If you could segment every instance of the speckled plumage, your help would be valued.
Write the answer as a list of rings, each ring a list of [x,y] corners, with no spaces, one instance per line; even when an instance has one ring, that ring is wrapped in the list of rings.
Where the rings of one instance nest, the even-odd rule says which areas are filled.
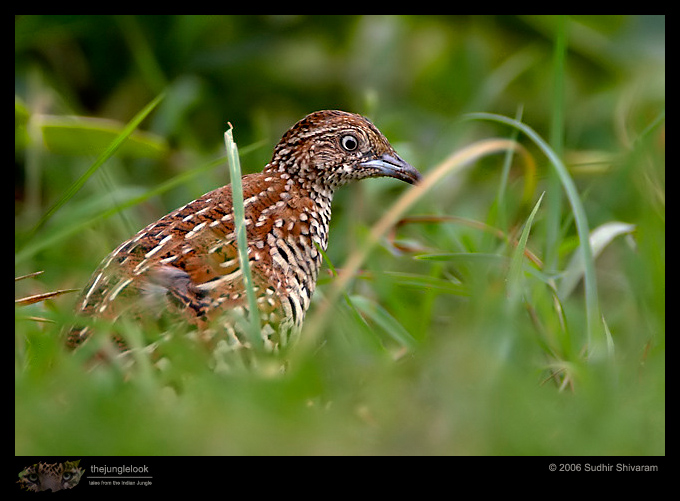
[[[308,115],[286,132],[275,148],[271,162],[260,172],[242,177],[249,260],[255,286],[265,349],[275,350],[300,330],[315,287],[322,258],[315,245],[327,249],[332,200],[335,189],[352,180],[388,176],[413,184],[420,179],[419,173],[399,157],[386,139],[371,122],[361,116],[341,111],[320,111]],[[248,346],[248,341],[240,325],[247,314],[247,302],[238,260],[233,218],[231,184],[210,192],[163,217],[117,247],[96,270],[76,305],[78,315],[114,319],[124,313],[139,317],[172,311],[202,329],[221,327],[229,346]],[[90,327],[72,329],[68,338],[69,347],[77,347],[91,335]]]

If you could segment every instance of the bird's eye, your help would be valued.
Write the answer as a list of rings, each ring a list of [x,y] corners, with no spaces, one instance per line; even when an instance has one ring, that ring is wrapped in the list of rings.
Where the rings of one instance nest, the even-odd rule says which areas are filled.
[[[356,150],[358,146],[358,141],[356,137],[350,134],[341,137],[341,144],[344,149],[349,152]]]

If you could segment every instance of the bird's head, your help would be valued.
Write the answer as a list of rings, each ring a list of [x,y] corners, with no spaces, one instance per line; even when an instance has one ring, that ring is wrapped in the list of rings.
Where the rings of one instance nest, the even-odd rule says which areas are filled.
[[[325,110],[309,114],[287,131],[275,148],[272,161],[265,169],[287,174],[305,184],[331,190],[350,181],[373,177],[392,177],[413,184],[421,179],[420,173],[408,163],[399,157],[386,138],[368,119],[359,115],[337,110]]]

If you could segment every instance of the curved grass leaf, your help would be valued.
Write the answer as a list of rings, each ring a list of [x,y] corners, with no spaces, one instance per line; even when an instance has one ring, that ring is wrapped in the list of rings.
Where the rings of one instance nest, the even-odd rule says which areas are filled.
[[[92,117],[43,115],[39,119],[38,126],[42,132],[44,142],[46,147],[51,151],[58,154],[73,155],[95,155],[108,147],[124,131],[124,124],[117,121]],[[119,148],[116,154],[136,158],[160,158],[168,151],[168,144],[164,138],[149,132],[135,130]]]
[[[632,233],[635,229],[635,225],[615,221],[603,224],[591,232],[589,243],[594,260],[612,240],[619,236]],[[585,273],[585,267],[582,253],[579,248],[572,256],[564,272],[558,290],[559,297],[566,298],[571,294]]]
[[[37,231],[65,204],[78,192],[87,181],[108,159],[112,157],[139,125],[163,99],[164,94],[160,94],[153,100],[132,119],[119,134],[99,156],[95,161],[81,177],[75,181],[56,203],[44,214],[35,226],[24,240],[24,244],[30,241]]]
[[[467,116],[471,119],[495,121],[518,129],[533,141],[549,159],[562,185],[572,209],[579,238],[579,245],[583,258],[583,273],[585,285],[585,303],[587,322],[586,326],[589,345],[589,354],[591,358],[597,358],[606,350],[608,355],[612,354],[611,350],[606,349],[607,342],[600,311],[594,263],[589,241],[589,226],[586,214],[575,185],[562,161],[550,146],[529,126],[516,120],[500,115],[488,113],[472,113]]]

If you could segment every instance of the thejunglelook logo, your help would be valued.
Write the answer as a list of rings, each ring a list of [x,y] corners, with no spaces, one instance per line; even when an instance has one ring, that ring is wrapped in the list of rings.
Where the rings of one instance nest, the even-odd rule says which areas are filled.
[[[23,489],[36,492],[49,490],[54,491],[73,488],[79,483],[84,471],[79,465],[80,460],[49,464],[40,462],[25,468],[19,475],[19,479],[17,482]]]

